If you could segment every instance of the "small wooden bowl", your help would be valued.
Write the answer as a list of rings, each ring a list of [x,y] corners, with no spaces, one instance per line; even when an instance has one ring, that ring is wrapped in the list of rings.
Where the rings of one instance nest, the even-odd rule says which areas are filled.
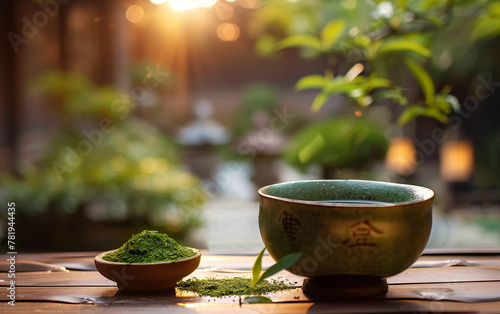
[[[178,281],[190,274],[198,267],[201,257],[200,251],[196,249],[190,248],[198,254],[190,258],[177,261],[152,263],[127,263],[111,262],[101,259],[104,255],[115,250],[104,252],[96,256],[94,260],[97,269],[101,275],[117,283],[119,290],[129,292],[166,290],[176,287]]]

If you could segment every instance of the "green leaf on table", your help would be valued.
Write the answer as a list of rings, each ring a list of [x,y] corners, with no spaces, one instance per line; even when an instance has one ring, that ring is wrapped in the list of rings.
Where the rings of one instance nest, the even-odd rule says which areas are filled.
[[[430,75],[425,69],[412,59],[406,58],[405,61],[406,64],[409,69],[418,82],[424,94],[426,105],[432,105],[435,97],[435,88],[434,83]]]
[[[270,267],[262,274],[262,258],[267,246],[258,254],[258,255],[256,260],[252,269],[252,279],[251,283],[252,287],[256,286],[263,280],[268,277],[273,275],[278,272],[291,266],[299,259],[302,253],[295,253],[289,254],[283,257],[275,264]]]
[[[266,297],[260,296],[251,296],[245,298],[242,303],[247,304],[251,304],[268,303],[272,303],[274,302],[270,299]]]
[[[281,258],[278,262],[267,269],[262,275],[260,281],[275,274],[284,269],[286,269],[290,267],[296,263],[300,258],[302,256],[302,252],[298,252],[300,253],[292,253],[285,256]]]
[[[322,51],[322,45],[320,40],[317,36],[302,34],[297,34],[295,35],[291,35],[281,40],[276,43],[276,49],[280,50],[281,49],[295,47],[310,48],[318,51]]]
[[[323,45],[323,46],[326,50],[331,49],[335,45],[342,34],[345,28],[345,24],[346,24],[344,20],[334,20],[325,25],[325,26],[322,30],[321,34],[321,38]]]
[[[262,258],[267,246],[262,249],[262,250],[258,255],[256,260],[252,269],[252,282],[251,280],[252,287],[254,287],[261,281],[262,263]]]
[[[318,75],[309,75],[302,78],[295,84],[295,88],[298,90],[310,89],[317,88],[324,88],[326,84],[326,80],[324,76]]]
[[[395,52],[399,53],[400,52],[413,52],[421,55],[427,57],[431,57],[431,51],[427,48],[416,42],[411,40],[394,40],[392,41],[386,42],[380,45],[380,46],[375,53],[375,57],[376,57],[382,54]]]
[[[448,119],[447,117],[440,109],[433,107],[414,105],[415,106],[410,106],[405,109],[401,114],[398,119],[398,124],[403,125],[415,118],[421,116],[425,116],[433,118],[443,123],[447,123]]]

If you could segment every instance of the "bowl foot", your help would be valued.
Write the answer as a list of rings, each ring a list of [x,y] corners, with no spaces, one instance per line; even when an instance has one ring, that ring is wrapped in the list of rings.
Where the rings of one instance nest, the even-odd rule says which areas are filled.
[[[160,292],[174,290],[178,282],[151,282],[135,283],[131,284],[123,285],[119,283],[117,285],[120,292],[151,292],[158,291]]]
[[[372,296],[385,293],[388,289],[387,280],[384,278],[369,276],[341,275],[335,275],[331,276],[315,277],[304,279],[302,287],[304,294],[317,297],[336,298],[354,298]]]

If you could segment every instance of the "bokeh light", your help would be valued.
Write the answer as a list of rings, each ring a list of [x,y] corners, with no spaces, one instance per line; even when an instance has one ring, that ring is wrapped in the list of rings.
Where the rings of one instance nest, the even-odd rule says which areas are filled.
[[[218,1],[216,0],[168,0],[168,2],[171,8],[177,11],[184,11],[192,9],[194,9],[202,7],[206,7],[207,8],[212,6]]]
[[[222,20],[227,20],[232,18],[234,13],[234,10],[232,6],[228,4],[224,3],[220,3],[215,7],[215,11],[218,18]]]
[[[249,9],[255,9],[260,7],[261,5],[261,1],[259,0],[238,0],[239,5],[244,8]]]
[[[223,23],[218,26],[217,31],[217,35],[221,40],[226,41],[234,41],[238,39],[240,35],[240,31],[239,27],[235,24],[231,23]]]
[[[459,140],[455,141],[451,141],[444,144],[441,150],[440,159],[440,174],[443,179],[448,182],[466,182],[471,178],[474,168],[474,148],[472,142],[465,140]]]
[[[126,17],[128,21],[135,24],[138,23],[143,20],[144,16],[144,9],[139,5],[132,5],[128,7],[126,11]]]

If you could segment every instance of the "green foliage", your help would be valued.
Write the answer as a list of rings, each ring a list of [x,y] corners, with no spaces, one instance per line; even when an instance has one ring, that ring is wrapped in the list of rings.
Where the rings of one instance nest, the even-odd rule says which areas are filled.
[[[322,30],[321,33],[322,47],[327,51],[332,50],[339,39],[345,29],[346,24],[344,20],[333,20],[328,23],[325,26]]]
[[[385,136],[381,127],[362,118],[351,119],[345,118],[340,119],[336,118],[318,123],[305,128],[298,132],[288,146],[285,153],[285,160],[295,167],[301,170],[305,170],[309,165],[314,164],[329,165],[341,168],[344,167],[350,167],[355,168],[360,167],[369,162],[379,159],[383,159],[388,148],[388,141]]]
[[[266,38],[266,55],[276,55],[282,50],[288,48],[299,48],[303,55],[313,56],[324,55],[331,69],[325,69],[325,77],[315,74],[302,77],[296,84],[297,90],[312,89],[319,89],[311,108],[316,113],[334,94],[341,94],[352,102],[364,107],[381,100],[390,100],[402,105],[407,105],[406,92],[401,86],[402,73],[408,68],[417,81],[423,93],[423,102],[415,101],[404,111],[399,119],[399,123],[405,123],[418,116],[427,116],[446,123],[448,113],[459,108],[458,100],[446,91],[436,96],[434,79],[428,69],[436,48],[447,53],[470,46],[475,41],[489,39],[500,35],[500,3],[496,1],[474,0],[432,0],[420,1],[412,0],[376,1],[366,0],[362,1],[314,2],[301,1],[286,5],[284,0],[270,0],[265,7],[266,18],[261,20],[263,27],[262,38]],[[339,55],[344,55],[350,64],[362,63],[364,68],[356,75],[351,77],[346,73],[334,73],[336,63],[340,60]],[[469,25],[472,30],[470,36],[473,41],[457,44],[445,37],[453,33],[447,32],[451,24],[453,29],[467,29]],[[284,31],[279,33],[273,32],[267,26],[277,21],[272,12],[282,17],[287,16],[288,24],[279,19]],[[313,16],[316,23],[307,23],[305,28],[292,27],[298,16]],[[372,84],[376,81],[383,80],[383,84]],[[439,46],[444,42],[448,43],[449,47]]]
[[[429,49],[418,43],[410,40],[402,39],[386,41],[377,48],[372,58],[376,58],[384,54],[393,53],[404,53],[413,52],[421,55],[425,57],[431,57],[431,52]]]
[[[319,37],[313,35],[303,34],[292,34],[277,42],[274,49],[278,50],[295,47],[311,49],[318,52],[326,53],[338,51],[335,46],[342,35],[345,29],[346,24],[344,20],[332,20],[324,26]]]
[[[448,86],[444,88],[440,94],[436,94],[434,83],[428,72],[417,63],[410,59],[406,59],[406,64],[413,75],[416,79],[422,89],[425,100],[425,106],[414,105],[408,106],[398,118],[398,123],[402,125],[419,116],[424,116],[436,119],[442,123],[447,123],[449,114],[453,111],[459,112],[460,106],[458,100],[452,95],[448,95],[452,88]]]
[[[315,37],[317,36],[307,35],[298,34],[296,35],[291,35],[280,41],[276,45],[275,49],[281,49],[293,47],[300,47],[313,49],[318,51],[322,51],[322,44],[319,38]]]
[[[252,116],[258,111],[265,112],[271,115],[273,110],[278,107],[279,101],[279,93],[275,86],[269,83],[259,82],[246,86],[242,93],[242,103],[241,110],[237,118],[234,122],[233,130],[236,136],[240,136],[251,129],[253,126]]]
[[[311,107],[313,112],[319,111],[323,105],[327,102],[330,96],[336,94],[343,94],[354,100],[363,107],[368,106],[373,100],[371,96],[372,91],[381,88],[389,88],[391,83],[389,80],[375,77],[358,76],[363,68],[360,64],[356,64],[345,76],[338,76],[334,78],[329,78],[328,76],[322,77],[318,75],[312,75],[304,77],[297,82],[295,86],[297,90],[312,89],[319,88],[321,90],[315,98]],[[393,95],[398,91],[393,91]]]
[[[482,40],[491,38],[500,35],[500,2],[492,1],[487,8],[485,16],[477,20],[471,38],[474,40]]]
[[[426,105],[431,105],[435,96],[435,90],[434,83],[427,71],[416,62],[414,60],[407,58],[405,61],[409,69],[418,82],[422,89],[424,96]]]
[[[37,163],[22,168],[20,177],[5,175],[0,178],[0,185],[4,191],[3,199],[16,202],[21,214],[32,215],[47,213],[75,214],[80,211],[90,211],[95,220],[118,222],[128,220],[159,226],[170,234],[184,233],[201,224],[201,207],[206,200],[198,178],[182,170],[180,164],[179,147],[158,129],[132,115],[133,104],[118,102],[123,108],[115,112],[110,104],[127,96],[112,88],[94,86],[84,79],[73,74],[50,73],[42,76],[36,80],[36,89],[52,99],[52,104],[63,119],[61,131],[52,134],[46,153]],[[98,100],[94,104],[83,102],[90,99]],[[81,95],[85,100],[78,100]]]
[[[35,78],[29,89],[33,92],[45,95],[50,98],[49,104],[55,112],[62,112],[69,114],[69,118],[87,118],[96,119],[105,117],[113,119],[118,122],[122,111],[118,109],[117,105],[131,107],[132,105],[130,96],[123,93],[117,89],[107,86],[100,87],[94,85],[84,77],[73,73],[50,72],[46,72]]]

